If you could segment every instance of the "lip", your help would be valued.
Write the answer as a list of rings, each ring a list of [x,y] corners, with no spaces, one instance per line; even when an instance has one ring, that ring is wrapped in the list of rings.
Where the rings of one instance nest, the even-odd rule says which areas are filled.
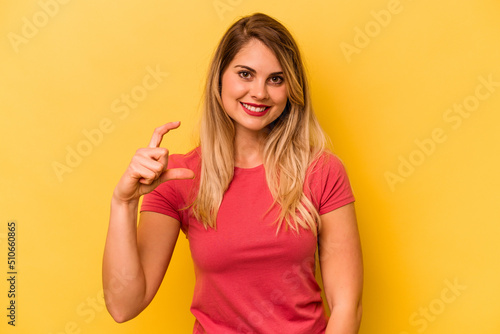
[[[266,107],[266,109],[264,111],[260,112],[255,112],[248,109],[244,107],[243,102],[240,102],[240,104],[244,111],[248,114],[252,116],[262,117],[262,116],[266,115],[269,110],[270,110],[270,106],[265,105],[261,105],[249,103],[244,103],[255,107]]]
[[[267,105],[261,104],[257,104],[245,102],[240,102],[243,103],[256,107],[270,107]]]

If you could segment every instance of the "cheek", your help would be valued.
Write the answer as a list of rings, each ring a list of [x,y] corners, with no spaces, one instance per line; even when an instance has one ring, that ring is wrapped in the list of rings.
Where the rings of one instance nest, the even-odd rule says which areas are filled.
[[[275,102],[276,103],[285,106],[288,99],[287,95],[287,91],[285,86],[281,86],[283,87],[279,87],[275,92],[274,98]]]
[[[222,80],[222,89],[221,94],[223,98],[230,99],[234,99],[242,97],[244,94],[244,85],[238,80],[236,80],[230,76],[224,76]]]

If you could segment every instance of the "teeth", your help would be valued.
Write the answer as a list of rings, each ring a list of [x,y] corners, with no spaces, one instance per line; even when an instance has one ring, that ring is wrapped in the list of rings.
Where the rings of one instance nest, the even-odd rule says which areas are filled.
[[[249,110],[256,112],[262,112],[268,107],[256,107],[243,103],[242,103],[244,107],[248,109]]]

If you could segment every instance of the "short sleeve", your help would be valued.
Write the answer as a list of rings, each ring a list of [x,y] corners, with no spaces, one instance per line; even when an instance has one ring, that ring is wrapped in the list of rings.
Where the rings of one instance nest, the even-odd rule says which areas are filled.
[[[308,181],[310,189],[311,198],[320,215],[325,214],[347,204],[354,202],[355,200],[345,167],[338,157],[330,153],[324,152],[311,167],[308,177]]]
[[[198,181],[197,177],[193,179],[171,180],[164,182],[151,192],[143,196],[143,200],[141,206],[141,212],[146,211],[151,211],[167,215],[177,220],[181,223],[181,229],[186,235],[189,228],[189,210],[187,210],[188,203],[191,203],[197,188],[195,185]],[[184,155],[180,154],[170,154],[167,168],[185,168],[193,170],[196,176],[200,174],[200,160],[199,147]]]
[[[143,196],[143,199],[140,211],[151,211],[167,215],[181,221],[181,218],[178,211],[181,205],[181,199],[176,188],[177,184],[177,180],[171,180],[162,183],[151,192]],[[179,167],[178,160],[183,157],[179,155],[170,155],[167,168],[169,169]]]
[[[179,203],[177,193],[173,186],[175,182],[169,181],[161,184],[155,189],[151,192],[145,195],[144,195],[141,207],[141,212],[146,211],[150,211],[159,213],[167,215],[180,221],[181,220],[180,216],[178,212]]]

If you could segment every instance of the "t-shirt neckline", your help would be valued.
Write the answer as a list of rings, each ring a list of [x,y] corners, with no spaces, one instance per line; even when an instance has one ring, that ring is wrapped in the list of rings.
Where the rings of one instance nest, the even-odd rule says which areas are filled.
[[[235,166],[234,168],[235,172],[245,172],[260,171],[265,166],[262,164],[258,165],[257,166],[248,168],[240,167]]]

